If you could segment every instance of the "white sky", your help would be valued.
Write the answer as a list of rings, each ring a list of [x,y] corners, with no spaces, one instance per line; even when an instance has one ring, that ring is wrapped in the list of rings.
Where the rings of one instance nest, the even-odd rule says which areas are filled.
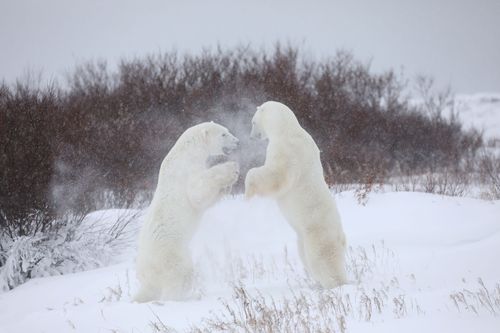
[[[218,43],[224,46],[234,46],[241,42],[250,43],[257,47],[272,45],[276,40],[289,41],[303,47],[310,56],[320,59],[332,54],[339,48],[352,50],[358,59],[371,60],[375,71],[391,68],[398,70],[402,68],[409,78],[421,73],[434,76],[441,85],[450,84],[455,92],[466,93],[500,91],[500,0],[356,0],[306,1],[284,0],[272,1],[258,0],[248,1],[226,0],[185,1],[65,0],[0,0],[0,77],[10,82],[24,74],[27,69],[43,72],[45,78],[60,77],[80,62],[96,58],[105,59],[112,65],[121,57],[138,56],[160,50],[198,51],[203,47],[213,47]]]

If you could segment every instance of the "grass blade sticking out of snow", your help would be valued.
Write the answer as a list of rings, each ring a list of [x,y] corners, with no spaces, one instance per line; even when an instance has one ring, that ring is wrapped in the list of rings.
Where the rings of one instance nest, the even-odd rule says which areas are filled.
[[[286,248],[280,257],[268,258],[257,256],[243,258],[232,253],[230,259],[226,258],[225,274],[220,268],[225,266],[219,262],[211,267],[220,267],[213,271],[223,275],[216,277],[232,285],[232,296],[220,299],[221,311],[213,313],[199,324],[191,327],[191,332],[318,332],[345,332],[353,322],[368,322],[381,321],[387,318],[403,318],[409,316],[419,315],[423,313],[416,299],[406,294],[395,277],[397,264],[394,252],[389,249],[382,243],[366,247],[349,248],[347,254],[347,269],[353,284],[329,290],[319,289],[314,282],[305,276],[300,263],[291,259]],[[269,282],[278,285],[286,284],[289,288],[268,288]],[[162,327],[161,322],[155,323],[154,328]]]
[[[319,290],[303,289],[291,292],[284,296],[277,297],[263,293],[257,289],[251,290],[242,284],[234,285],[233,290],[233,297],[229,300],[221,300],[224,310],[204,320],[201,325],[192,328],[191,332],[223,332],[227,331],[264,332],[345,332],[350,323],[379,321],[390,316],[394,318],[401,318],[411,315],[418,315],[423,313],[415,300],[403,294],[399,287],[393,287],[389,282],[371,290],[366,290],[361,286],[352,286],[338,288],[330,290]]]
[[[496,283],[493,287],[489,288],[485,285],[482,279],[478,278],[479,287],[472,290],[464,288],[460,291],[450,294],[451,299],[458,311],[464,311],[472,312],[478,316],[482,311],[488,313],[494,316],[500,316],[500,283]]]

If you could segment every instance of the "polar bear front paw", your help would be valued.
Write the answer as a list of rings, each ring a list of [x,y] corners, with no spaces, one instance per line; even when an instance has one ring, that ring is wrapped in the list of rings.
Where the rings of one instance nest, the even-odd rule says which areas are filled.
[[[229,187],[233,185],[238,179],[239,175],[239,164],[236,162],[232,161],[228,161],[217,166],[218,175],[217,175],[220,180],[221,186],[222,187]]]

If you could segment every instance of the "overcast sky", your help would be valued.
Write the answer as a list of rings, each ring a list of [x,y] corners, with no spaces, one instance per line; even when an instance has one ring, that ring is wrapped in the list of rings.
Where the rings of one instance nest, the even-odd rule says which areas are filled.
[[[217,45],[230,46],[249,42],[258,47],[272,45],[276,40],[289,41],[303,47],[313,57],[320,59],[332,54],[339,48],[352,50],[357,58],[365,61],[372,60],[373,69],[377,71],[392,68],[399,70],[403,68],[406,75],[411,78],[418,74],[433,75],[441,85],[450,84],[456,93],[500,92],[500,0],[394,0],[270,1],[258,0],[248,1],[226,0],[184,1],[66,0],[0,0],[0,78],[11,82],[29,69],[43,72],[45,78],[60,77],[80,62],[91,59],[105,59],[112,65],[121,57],[138,56],[160,50],[197,51],[204,47]]]

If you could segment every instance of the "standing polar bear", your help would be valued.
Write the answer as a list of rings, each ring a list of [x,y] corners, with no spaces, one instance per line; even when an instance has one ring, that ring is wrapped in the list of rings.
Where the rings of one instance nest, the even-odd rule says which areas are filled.
[[[300,125],[294,114],[286,105],[276,102],[269,101],[259,106],[252,120],[252,137],[260,137],[269,140],[266,153],[265,165],[249,170],[245,180],[245,195],[247,199],[256,195],[269,196],[275,198],[283,215],[297,233],[299,254],[306,270],[312,278],[318,282],[325,288],[332,288],[346,283],[345,258],[346,241],[339,214],[323,175],[323,170],[320,159],[320,151],[312,138]]]
[[[217,201],[225,191],[235,183],[238,177],[239,168],[236,162],[227,162],[207,168],[207,158],[216,155],[224,155],[237,146],[238,140],[223,126],[211,122],[197,125],[186,130],[179,138],[161,164],[157,187],[140,233],[136,266],[140,289],[133,299],[138,302],[145,302],[153,300],[179,300],[187,297],[191,289],[193,266],[191,255],[188,247],[203,212]]]

